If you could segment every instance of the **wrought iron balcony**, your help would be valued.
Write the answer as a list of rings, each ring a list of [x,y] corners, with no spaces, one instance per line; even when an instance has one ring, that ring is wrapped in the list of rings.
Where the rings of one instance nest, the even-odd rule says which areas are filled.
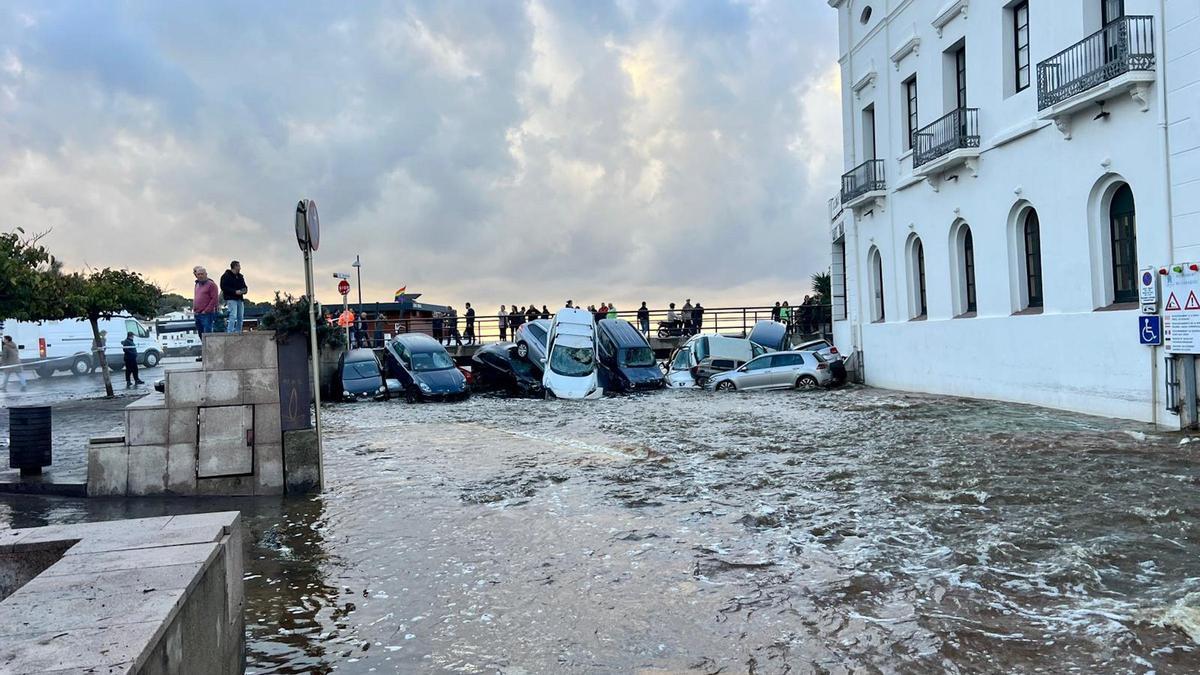
[[[884,161],[880,159],[871,159],[861,164],[850,171],[842,175],[841,200],[841,205],[848,205],[855,199],[873,191],[881,191],[886,189]]]
[[[1039,111],[1046,109],[1128,72],[1135,71],[1152,71],[1155,67],[1155,57],[1153,45],[1153,18],[1149,16],[1125,16],[1109,23],[1099,31],[1038,64],[1037,69]]]
[[[928,125],[913,133],[914,141],[913,167],[915,168],[962,148],[978,148],[980,144],[977,108],[960,108],[954,110]]]

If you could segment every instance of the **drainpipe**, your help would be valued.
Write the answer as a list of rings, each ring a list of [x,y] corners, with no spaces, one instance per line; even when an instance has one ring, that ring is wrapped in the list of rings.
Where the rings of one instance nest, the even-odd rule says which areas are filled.
[[[1165,39],[1166,33],[1166,0],[1159,0],[1158,14],[1155,29],[1156,70],[1158,75],[1156,96],[1161,155],[1164,163],[1163,202],[1166,212],[1166,264],[1173,264],[1175,254],[1173,240],[1172,174],[1170,160],[1166,59]],[[1183,370],[1182,379],[1184,400],[1180,413],[1181,428],[1193,427],[1197,421],[1195,356],[1188,355],[1177,359],[1177,373],[1181,365]],[[1157,356],[1160,348],[1152,347],[1152,351],[1155,355],[1152,366],[1152,418],[1156,426],[1158,422],[1158,397]]]

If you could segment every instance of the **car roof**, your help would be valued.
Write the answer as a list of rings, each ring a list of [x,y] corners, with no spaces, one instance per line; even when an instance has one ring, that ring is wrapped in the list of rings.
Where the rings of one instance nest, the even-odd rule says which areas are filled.
[[[612,338],[618,348],[645,347],[649,344],[642,334],[629,321],[622,319],[604,319],[597,323],[599,329]]]
[[[422,353],[444,351],[444,347],[430,336],[419,333],[409,333],[395,336],[392,341],[402,343],[412,351]]]
[[[819,339],[806,342],[802,344],[797,347],[797,351],[806,351],[804,348],[819,344],[823,344],[826,348],[833,346],[832,343],[824,339]]]
[[[554,321],[563,324],[584,324],[591,325],[595,322],[593,315],[585,310],[574,308],[562,308],[557,311],[554,316]]]
[[[345,353],[344,358],[345,362],[372,361],[378,361],[375,353],[372,349],[366,348],[357,348],[349,351]]]

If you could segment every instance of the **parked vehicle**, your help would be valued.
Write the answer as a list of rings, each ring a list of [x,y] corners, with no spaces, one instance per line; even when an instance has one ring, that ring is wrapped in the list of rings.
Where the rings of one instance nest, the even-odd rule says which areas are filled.
[[[673,388],[703,386],[709,378],[716,374],[737,368],[754,358],[767,352],[766,348],[743,338],[736,338],[713,334],[698,334],[691,338],[673,354],[669,362],[667,377],[667,386]]]
[[[485,345],[479,348],[472,357],[472,367],[475,387],[483,390],[504,389],[511,395],[530,395],[539,397],[543,395],[542,379],[543,373],[540,367],[526,359],[519,356],[517,346],[509,341]]]
[[[840,384],[847,381],[847,371],[844,358],[833,344],[826,340],[821,339],[807,342],[795,348],[799,351],[813,351],[820,354],[829,364],[834,384]]]
[[[388,391],[384,382],[384,378],[374,351],[370,349],[353,349],[342,354],[339,360],[333,391],[340,394],[339,398],[344,401],[354,401],[374,399],[379,400],[388,398]]]
[[[596,372],[595,325],[592,315],[585,310],[574,308],[564,308],[555,313],[547,339],[547,365],[543,374],[543,387],[546,393],[561,398],[571,399],[598,398],[603,395]]]
[[[76,375],[86,375],[97,367],[92,350],[94,338],[90,323],[86,320],[71,319],[62,321],[28,322],[7,321],[3,323],[3,333],[12,336],[18,347],[22,363],[31,368],[42,378],[50,377],[58,370],[67,370]],[[124,363],[122,342],[128,332],[133,332],[139,363],[149,369],[157,366],[163,354],[163,349],[153,331],[140,321],[130,316],[117,316],[97,321],[99,330],[106,332],[105,358],[110,369],[121,370]]]
[[[788,349],[788,326],[781,322],[770,320],[757,321],[746,338],[751,341],[772,351],[782,351]]]
[[[664,375],[655,358],[654,353],[646,339],[630,322],[622,319],[604,319],[597,323],[596,343],[599,381],[605,391],[627,392],[662,388],[665,384]]]
[[[169,356],[200,356],[202,352],[202,345],[200,336],[197,332],[194,318],[170,320],[161,319],[155,323],[156,332],[163,349],[163,354]]]
[[[514,335],[513,340],[516,344],[518,356],[538,364],[543,370],[546,362],[548,336],[552,322],[548,319],[538,319],[521,324]]]
[[[817,352],[781,351],[762,355],[733,370],[714,375],[705,387],[721,391],[772,389],[785,388],[812,389],[829,384],[832,379],[829,366]]]
[[[674,337],[678,337],[686,335],[685,325],[683,321],[677,319],[673,321],[669,320],[662,320],[658,322],[657,335],[660,338],[665,339]]]
[[[466,380],[442,344],[425,334],[409,333],[396,336],[386,345],[387,365],[388,374],[398,380],[403,388],[404,395],[409,402],[437,399],[466,399],[470,393]]]

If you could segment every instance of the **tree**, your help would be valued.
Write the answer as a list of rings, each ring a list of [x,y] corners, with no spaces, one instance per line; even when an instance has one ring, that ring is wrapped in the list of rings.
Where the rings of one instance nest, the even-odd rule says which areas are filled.
[[[62,304],[58,301],[54,288],[61,276],[61,264],[38,242],[44,234],[26,236],[23,230],[19,228],[13,232],[0,234],[0,321],[11,319],[22,321],[51,320],[65,318]]]
[[[58,277],[57,285],[63,315],[70,318],[88,319],[92,328],[94,360],[98,363],[102,373],[106,394],[110,398],[114,396],[108,364],[98,326],[99,319],[108,319],[119,313],[126,313],[148,317],[154,316],[162,293],[157,286],[143,279],[140,274],[123,269],[119,270],[107,268],[83,273],[77,273]]]
[[[158,301],[156,315],[160,316],[185,309],[190,308],[193,300],[176,293],[163,293]]]
[[[831,277],[829,273],[825,272],[814,273],[811,277],[812,288],[813,292],[821,297],[822,304],[826,304],[830,302],[831,294]]]

